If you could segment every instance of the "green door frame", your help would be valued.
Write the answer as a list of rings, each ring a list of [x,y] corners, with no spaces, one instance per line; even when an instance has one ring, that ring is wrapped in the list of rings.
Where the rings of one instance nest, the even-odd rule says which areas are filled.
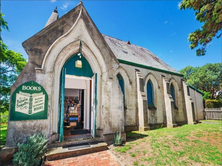
[[[63,136],[64,130],[63,132],[64,120],[64,109],[65,91],[65,82],[66,68],[69,67],[70,67],[69,62],[69,60],[78,59],[76,54],[74,54],[74,58],[70,58],[64,65],[62,69],[60,80],[60,109],[59,113],[60,111],[59,119],[60,117],[59,132],[59,142],[62,142],[63,140]],[[94,123],[94,132],[93,134],[95,138],[96,136],[96,125],[97,107],[97,73],[95,73],[95,106]],[[90,70],[91,72],[85,74],[85,75],[83,74],[83,76],[89,77],[93,78],[92,77],[92,70],[86,59],[85,60],[82,54],[81,54],[83,58],[82,59],[85,64],[84,66],[86,66],[87,70],[83,70],[86,71]],[[73,75],[77,75],[81,73],[73,73],[67,73]],[[72,62],[72,64],[71,67],[73,64]],[[81,76],[82,76],[82,75],[78,75]],[[70,69],[69,71],[71,71]]]
[[[65,67],[62,68],[62,73],[61,78],[62,80],[60,88],[61,93],[60,104],[61,102],[60,109],[60,113],[61,111],[60,115],[61,119],[60,117],[60,129],[59,138],[59,142],[62,142],[63,140],[63,133],[64,117],[64,103],[65,87]]]

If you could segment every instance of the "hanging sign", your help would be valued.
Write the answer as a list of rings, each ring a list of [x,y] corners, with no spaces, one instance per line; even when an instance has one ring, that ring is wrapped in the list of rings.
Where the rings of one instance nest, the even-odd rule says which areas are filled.
[[[29,120],[46,119],[47,119],[48,103],[48,96],[46,92],[42,86],[37,83],[33,81],[31,81],[23,84],[18,87],[14,92],[11,99],[11,103],[10,118],[11,121]]]

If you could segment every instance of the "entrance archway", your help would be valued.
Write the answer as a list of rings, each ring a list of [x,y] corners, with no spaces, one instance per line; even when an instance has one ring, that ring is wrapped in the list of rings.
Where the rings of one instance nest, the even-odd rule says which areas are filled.
[[[84,57],[82,53],[76,53],[69,58],[65,63],[62,68],[60,79],[60,92],[59,99],[60,97],[59,114],[59,141],[62,142],[64,138],[67,139],[71,138],[75,135],[83,134],[90,135],[94,136],[94,128],[96,122],[94,120],[94,110],[91,110],[93,102],[92,100],[97,101],[96,89],[95,91],[92,90],[97,88],[97,79],[94,75],[98,74],[94,74],[92,69],[86,58]],[[96,108],[96,103],[94,103],[94,108]]]
[[[79,39],[70,43],[60,43],[49,52],[49,55],[45,58],[45,62],[42,66],[40,72],[48,73],[47,78],[43,78],[47,81],[48,87],[49,95],[49,110],[50,108],[49,117],[50,121],[49,126],[50,134],[55,136],[53,139],[58,140],[59,131],[60,111],[60,82],[61,72],[64,65],[72,55],[78,53],[79,49]],[[93,124],[98,126],[98,128],[102,126],[101,115],[101,103],[103,102],[101,96],[103,90],[102,85],[102,79],[107,79],[107,65],[104,60],[103,56],[96,46],[91,44],[90,47],[84,42],[82,40],[82,53],[90,65],[94,74],[92,78],[92,84],[96,85],[95,84],[95,77],[97,77],[97,100],[93,100],[91,103],[91,113],[93,113],[99,115],[93,120],[97,122]],[[43,79],[41,73],[37,75],[38,79]],[[93,87],[92,92],[95,92],[95,86],[91,86]],[[94,136],[97,134],[95,132],[91,134]],[[95,102],[97,103],[97,107],[95,107]],[[91,114],[92,119],[93,115]]]

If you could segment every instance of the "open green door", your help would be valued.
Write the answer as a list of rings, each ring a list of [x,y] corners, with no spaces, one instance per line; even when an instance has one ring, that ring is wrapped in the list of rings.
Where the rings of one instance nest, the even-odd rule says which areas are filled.
[[[61,111],[60,116],[61,114],[60,118],[61,116],[60,121],[60,129],[59,138],[59,142],[62,142],[63,140],[63,132],[64,116],[64,103],[65,87],[65,69],[63,66],[61,77],[60,93],[61,94],[60,97],[60,113]]]

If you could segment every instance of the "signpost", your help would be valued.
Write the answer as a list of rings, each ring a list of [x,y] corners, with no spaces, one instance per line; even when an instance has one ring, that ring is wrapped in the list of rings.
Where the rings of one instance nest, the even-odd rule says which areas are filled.
[[[37,83],[33,81],[31,81],[23,84],[18,87],[14,92],[11,99],[10,119],[12,121],[31,120],[43,119],[47,119],[48,105],[48,96],[46,92],[42,86]]]

